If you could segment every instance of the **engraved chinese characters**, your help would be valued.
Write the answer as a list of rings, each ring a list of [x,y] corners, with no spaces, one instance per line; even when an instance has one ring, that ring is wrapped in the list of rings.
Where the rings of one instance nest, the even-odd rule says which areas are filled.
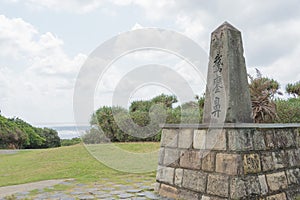
[[[203,123],[236,123],[240,122],[249,123],[253,122],[251,115],[251,105],[249,89],[247,79],[247,75],[244,57],[243,56],[243,50],[241,34],[238,30],[228,23],[225,22],[213,32],[211,37],[210,58],[208,70],[207,82],[203,119]]]
[[[213,93],[216,93],[214,94],[220,93],[222,88],[223,88],[222,83],[222,75],[221,75],[223,64],[221,58],[222,58],[222,54],[221,56],[219,52],[214,59],[213,71],[214,75],[213,86]],[[221,109],[220,100],[220,96],[215,96],[214,98],[212,115],[215,117],[219,118],[220,116]]]

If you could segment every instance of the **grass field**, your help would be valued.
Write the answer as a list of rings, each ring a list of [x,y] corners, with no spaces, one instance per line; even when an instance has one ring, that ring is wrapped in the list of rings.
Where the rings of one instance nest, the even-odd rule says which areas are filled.
[[[73,146],[39,150],[27,150],[21,151],[15,154],[7,155],[0,155],[0,186],[4,186],[44,180],[69,178],[73,178],[83,183],[97,181],[100,179],[107,178],[111,180],[111,181],[120,182],[128,178],[135,180],[136,179],[154,179],[155,175],[154,171],[157,165],[157,151],[159,147],[159,143],[121,143],[108,145],[107,144],[91,145],[86,147],[82,144]],[[128,173],[128,168],[134,170],[129,172],[145,172],[143,173]],[[142,166],[146,166],[144,171],[139,168]],[[120,169],[127,172],[123,172],[115,169]],[[100,159],[103,163],[99,162]]]

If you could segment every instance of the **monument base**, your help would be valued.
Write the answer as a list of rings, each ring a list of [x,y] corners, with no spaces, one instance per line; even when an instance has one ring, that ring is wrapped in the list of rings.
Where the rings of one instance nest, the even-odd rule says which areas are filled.
[[[190,200],[195,199],[209,200],[240,199],[293,200],[300,192],[300,135],[298,130],[299,124],[226,124],[210,126],[206,124],[194,125],[170,125],[163,126],[159,159],[159,165],[157,173],[157,184],[156,191],[162,196],[178,199],[186,199]]]

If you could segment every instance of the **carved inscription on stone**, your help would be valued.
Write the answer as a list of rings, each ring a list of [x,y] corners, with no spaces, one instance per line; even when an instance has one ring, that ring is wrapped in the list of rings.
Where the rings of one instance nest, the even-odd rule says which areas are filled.
[[[244,173],[247,174],[252,173],[256,173],[261,171],[260,159],[258,154],[247,154],[245,155],[244,156]]]

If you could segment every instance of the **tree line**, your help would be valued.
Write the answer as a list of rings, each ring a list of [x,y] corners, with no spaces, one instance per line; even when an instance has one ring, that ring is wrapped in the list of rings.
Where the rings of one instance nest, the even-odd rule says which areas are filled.
[[[84,143],[92,144],[111,141],[112,142],[145,141],[160,141],[160,131],[155,134],[148,137],[143,137],[146,132],[155,130],[159,125],[158,121],[156,124],[155,119],[151,119],[151,109],[156,105],[160,105],[160,111],[165,114],[165,123],[175,124],[182,123],[190,124],[201,123],[202,119],[205,95],[200,96],[196,96],[194,101],[187,102],[180,105],[174,106],[178,101],[177,96],[161,94],[149,100],[141,100],[132,102],[128,109],[116,106],[111,107],[107,106],[100,107],[91,117],[90,123],[92,128],[82,138]],[[286,92],[293,97],[286,99],[280,97],[283,93],[279,90],[280,86],[276,80],[265,77],[257,69],[255,78],[249,74],[249,85],[252,107],[253,119],[255,123],[300,123],[300,92],[300,82],[291,83],[286,86]],[[135,133],[131,120],[140,127],[144,127],[143,132]],[[155,114],[159,119],[160,112]]]
[[[35,127],[26,122],[21,119],[17,118],[6,118],[0,115],[0,148],[19,149],[27,149],[48,148],[57,147],[61,146],[60,139],[58,135],[57,131],[49,128],[41,128]]]

